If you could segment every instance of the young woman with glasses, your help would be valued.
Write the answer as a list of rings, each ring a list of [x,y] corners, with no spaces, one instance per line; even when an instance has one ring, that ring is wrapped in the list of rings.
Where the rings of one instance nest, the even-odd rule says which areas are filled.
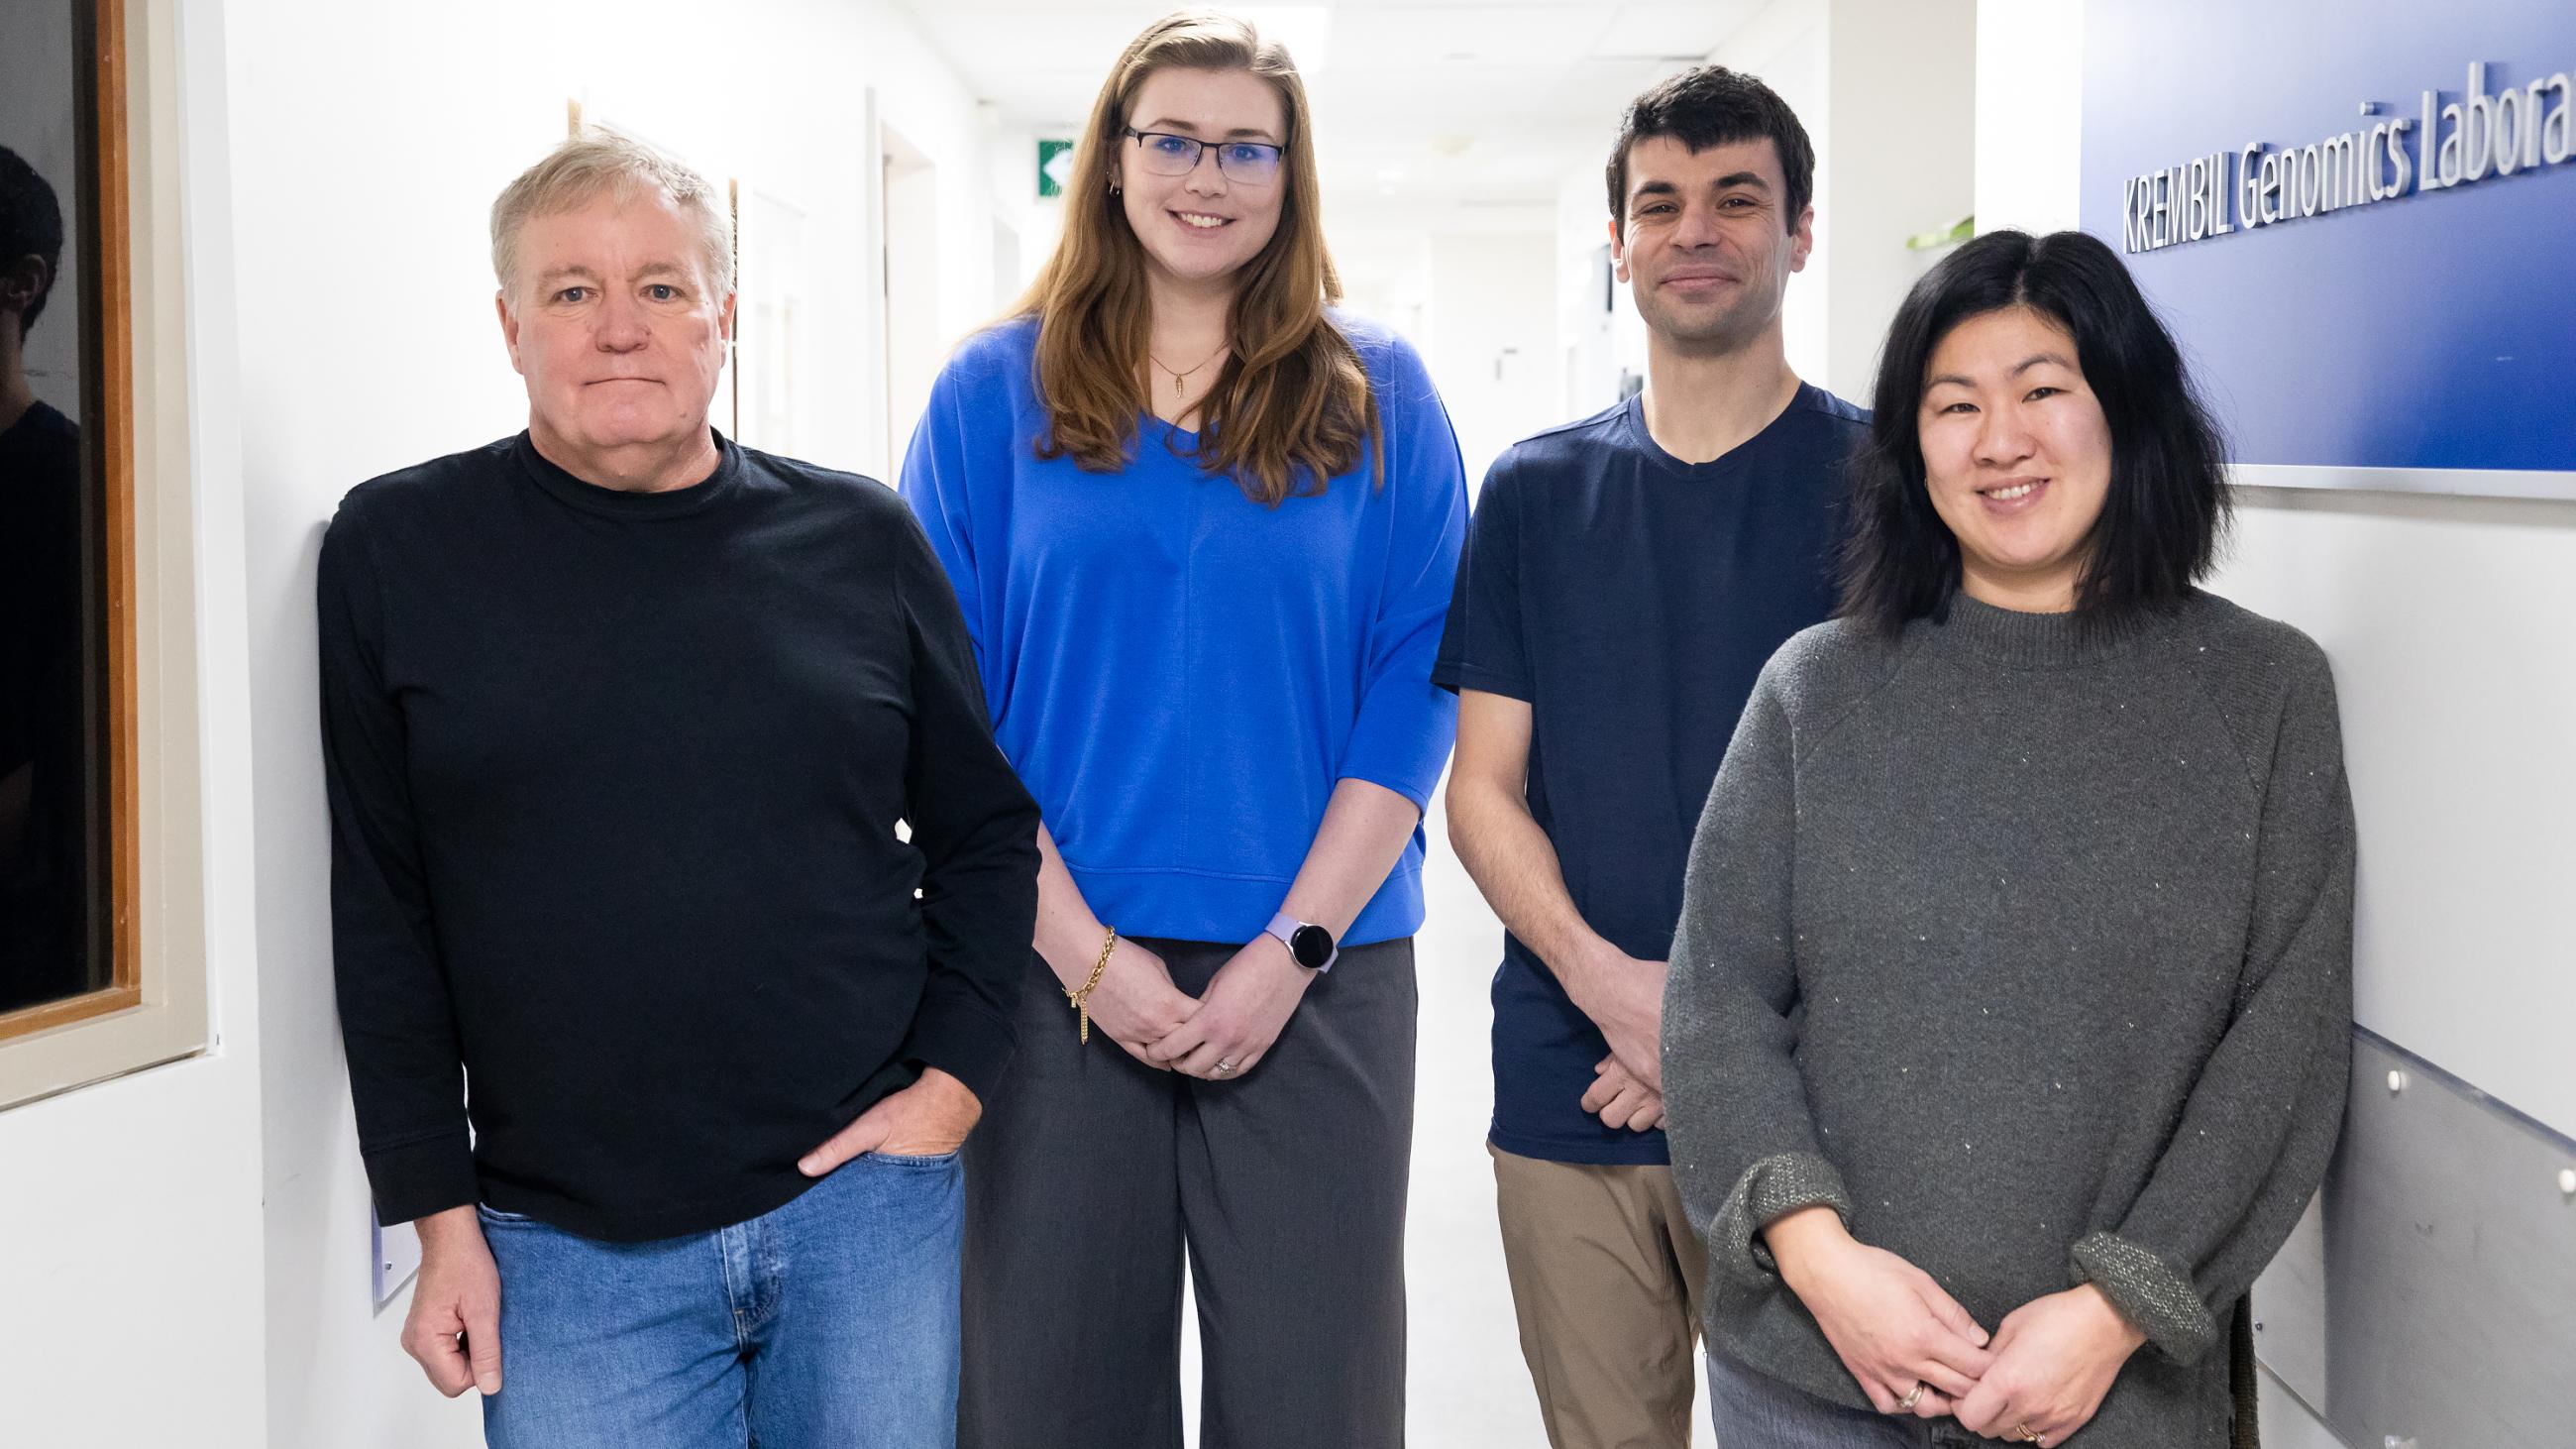
[[[1423,918],[1421,813],[1452,743],[1455,704],[1428,679],[1467,516],[1460,455],[1445,413],[1415,352],[1391,334],[1335,311],[1306,96],[1288,55],[1237,20],[1187,13],[1156,23],[1125,49],[1079,139],[1061,243],[1014,315],[965,343],[937,382],[902,469],[902,487],[952,576],[977,647],[995,734],[1044,810],[1039,926],[1014,1067],[970,1142],[960,1443],[968,1449],[1176,1449],[1182,1441],[1178,1358],[1183,1254],[1197,1295],[1204,1358],[1202,1446],[1396,1446],[1403,1436],[1402,1231],[1414,1080],[1412,935]]]

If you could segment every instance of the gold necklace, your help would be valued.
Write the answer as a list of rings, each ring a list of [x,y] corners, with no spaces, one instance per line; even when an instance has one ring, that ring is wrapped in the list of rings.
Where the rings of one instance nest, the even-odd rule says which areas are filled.
[[[1171,375],[1174,383],[1176,398],[1185,393],[1186,379],[1205,367],[1230,349],[1230,342],[1226,342],[1193,367],[1186,370],[1175,370],[1163,363],[1149,351],[1149,361],[1157,368]]]

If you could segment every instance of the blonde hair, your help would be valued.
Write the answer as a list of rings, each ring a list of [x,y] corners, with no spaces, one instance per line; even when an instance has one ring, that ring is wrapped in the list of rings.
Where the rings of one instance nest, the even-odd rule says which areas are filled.
[[[733,292],[735,271],[732,222],[713,185],[694,169],[642,143],[613,131],[593,126],[568,139],[505,187],[493,204],[490,220],[492,259],[497,280],[505,293],[512,287],[516,268],[518,235],[528,220],[578,209],[603,196],[625,197],[645,188],[658,191],[697,226],[709,278],[719,299]]]
[[[1381,421],[1359,353],[1323,310],[1340,299],[1341,287],[1321,232],[1319,187],[1307,96],[1288,52],[1240,19],[1205,11],[1183,11],[1154,22],[1125,48],[1100,92],[1076,149],[1061,240],[1013,315],[1037,317],[1036,384],[1050,423],[1037,448],[1041,458],[1072,456],[1085,471],[1112,472],[1126,465],[1148,397],[1145,378],[1152,319],[1143,248],[1109,186],[1135,96],[1148,76],[1161,69],[1246,72],[1267,82],[1280,96],[1286,121],[1282,209],[1276,234],[1240,271],[1228,329],[1234,350],[1201,403],[1198,460],[1209,472],[1230,474],[1248,496],[1270,506],[1298,493],[1315,493],[1368,456],[1383,482]]]

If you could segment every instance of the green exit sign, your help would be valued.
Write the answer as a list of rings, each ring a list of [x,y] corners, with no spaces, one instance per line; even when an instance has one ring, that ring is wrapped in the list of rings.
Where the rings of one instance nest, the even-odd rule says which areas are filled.
[[[1074,142],[1066,139],[1042,139],[1037,142],[1038,195],[1041,199],[1056,198],[1064,194],[1074,160]]]

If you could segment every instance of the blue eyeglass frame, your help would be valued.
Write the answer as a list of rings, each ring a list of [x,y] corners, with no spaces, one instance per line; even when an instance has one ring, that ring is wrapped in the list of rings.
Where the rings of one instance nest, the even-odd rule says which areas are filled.
[[[1270,184],[1276,180],[1287,148],[1285,144],[1242,140],[1210,141],[1177,133],[1144,131],[1129,126],[1121,128],[1123,135],[1141,146],[1149,139],[1171,140],[1183,143],[1191,148],[1187,165],[1178,171],[1156,174],[1185,175],[1194,170],[1210,147],[1216,148],[1218,170],[1229,180],[1248,185]],[[1226,150],[1231,147],[1242,147],[1270,153],[1264,173],[1248,176],[1239,174],[1227,166]]]

